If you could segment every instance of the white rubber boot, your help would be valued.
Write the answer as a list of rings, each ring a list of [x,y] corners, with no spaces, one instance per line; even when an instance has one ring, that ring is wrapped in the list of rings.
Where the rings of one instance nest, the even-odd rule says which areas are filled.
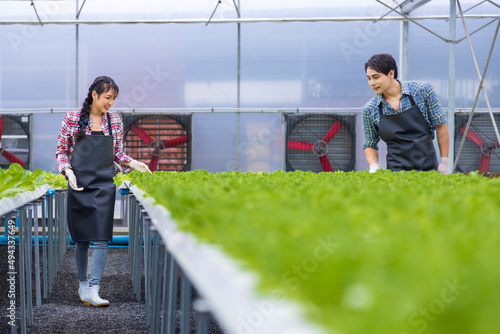
[[[84,297],[85,299],[86,297],[88,286],[88,281],[81,282],[80,280],[79,284],[78,295],[81,301],[84,301]]]
[[[93,286],[89,287],[86,290],[87,292],[84,299],[81,300],[84,302],[84,305],[90,305],[95,307],[104,306],[108,306],[110,301],[100,298],[98,294],[99,292],[100,286],[96,285]]]

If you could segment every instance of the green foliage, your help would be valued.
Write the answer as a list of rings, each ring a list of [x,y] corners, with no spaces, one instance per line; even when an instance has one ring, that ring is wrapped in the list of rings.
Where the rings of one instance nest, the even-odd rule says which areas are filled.
[[[365,172],[310,173],[306,172],[242,173],[237,172],[211,173],[200,171],[177,173],[139,173],[134,171],[128,175],[132,182],[169,209],[181,229],[195,234],[199,240],[219,245],[225,252],[251,270],[260,273],[260,290],[268,295],[283,295],[302,304],[311,320],[323,325],[328,333],[407,333],[465,333],[470,334],[498,332],[498,316],[496,311],[500,302],[500,267],[496,261],[500,256],[500,179],[459,174],[443,175],[437,172],[401,172],[379,171],[373,174]]]
[[[8,170],[0,169],[0,198],[7,197],[13,197],[19,193],[36,190],[34,189],[43,184],[43,180],[46,173],[40,169],[31,172],[22,168],[19,164],[15,163],[10,165]]]
[[[47,184],[52,187],[50,188],[57,189],[67,189],[68,185],[68,182],[65,177],[61,174],[54,174],[50,171],[49,173],[46,173],[43,182],[43,184]]]
[[[67,189],[67,181],[63,175],[59,174],[54,174],[51,172],[47,173],[41,169],[37,169],[33,172],[23,169],[19,164],[15,163],[9,166],[9,168],[5,170],[0,168],[0,199],[6,197],[13,197],[20,193],[26,192],[34,190],[42,185],[46,184],[55,189]]]
[[[130,177],[129,174],[121,173],[117,173],[115,177],[114,178],[114,183],[117,187],[121,186],[124,181],[130,181]]]

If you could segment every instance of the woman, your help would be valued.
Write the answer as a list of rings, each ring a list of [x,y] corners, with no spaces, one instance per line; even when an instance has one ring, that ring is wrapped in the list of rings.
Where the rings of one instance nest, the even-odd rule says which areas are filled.
[[[394,171],[409,170],[419,170],[423,171],[438,170],[444,174],[448,174],[448,161],[449,137],[445,115],[431,85],[421,82],[408,81],[400,82],[397,78],[397,67],[394,58],[388,54],[379,54],[371,57],[365,66],[368,83],[376,95],[363,107],[363,121],[364,139],[363,146],[367,160],[370,165],[369,171],[373,173],[380,168],[378,161],[377,143],[381,139],[387,143],[387,168]],[[441,159],[438,163],[433,141],[436,132]]]
[[[85,305],[100,306],[107,306],[110,302],[99,297],[100,284],[106,262],[108,241],[112,241],[114,207],[115,203],[115,189],[113,178],[120,164],[127,171],[134,169],[144,172],[151,172],[146,165],[133,159],[122,151],[122,143],[123,129],[120,116],[109,112],[120,90],[112,78],[101,76],[95,79],[90,88],[81,110],[67,113],[64,118],[59,134],[56,156],[59,170],[69,181],[67,203],[68,221],[71,237],[76,243],[76,265],[80,284],[78,294]],[[94,248],[92,259],[92,267],[90,281],[87,275],[88,251],[91,240]]]

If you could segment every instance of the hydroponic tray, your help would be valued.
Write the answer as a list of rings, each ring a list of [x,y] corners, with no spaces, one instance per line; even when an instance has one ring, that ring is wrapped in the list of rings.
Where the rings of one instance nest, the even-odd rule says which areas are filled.
[[[0,199],[0,216],[3,216],[33,201],[38,199],[44,195],[50,188],[50,185],[45,184],[32,191],[21,193],[12,198],[4,198]]]
[[[281,300],[277,302],[276,296],[260,296],[256,294],[257,277],[251,272],[242,270],[240,265],[234,260],[230,258],[218,248],[212,245],[199,243],[193,236],[185,232],[178,230],[175,222],[171,217],[170,213],[164,206],[155,204],[151,197],[145,197],[142,190],[133,185],[130,189],[147,212],[162,239],[166,241],[166,247],[175,258],[184,272],[202,296],[206,299],[211,311],[227,333],[245,333],[274,334],[278,333],[297,334],[319,334],[324,333],[322,329],[306,321],[302,314],[299,306],[288,301]]]

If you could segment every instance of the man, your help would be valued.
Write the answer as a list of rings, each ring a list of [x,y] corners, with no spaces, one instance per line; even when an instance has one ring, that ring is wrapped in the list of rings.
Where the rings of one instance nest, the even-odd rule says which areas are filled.
[[[397,66],[393,57],[388,54],[378,54],[371,57],[365,65],[368,83],[377,95],[368,102],[363,109],[363,117],[364,139],[363,146],[367,160],[370,165],[369,171],[372,173],[379,169],[377,144],[381,138],[387,145],[387,168],[393,171],[412,170],[428,171],[437,169],[444,174],[448,174],[448,162],[449,136],[445,116],[432,86],[422,82],[400,82],[397,78]],[[433,143],[435,130],[441,158],[439,165]]]

